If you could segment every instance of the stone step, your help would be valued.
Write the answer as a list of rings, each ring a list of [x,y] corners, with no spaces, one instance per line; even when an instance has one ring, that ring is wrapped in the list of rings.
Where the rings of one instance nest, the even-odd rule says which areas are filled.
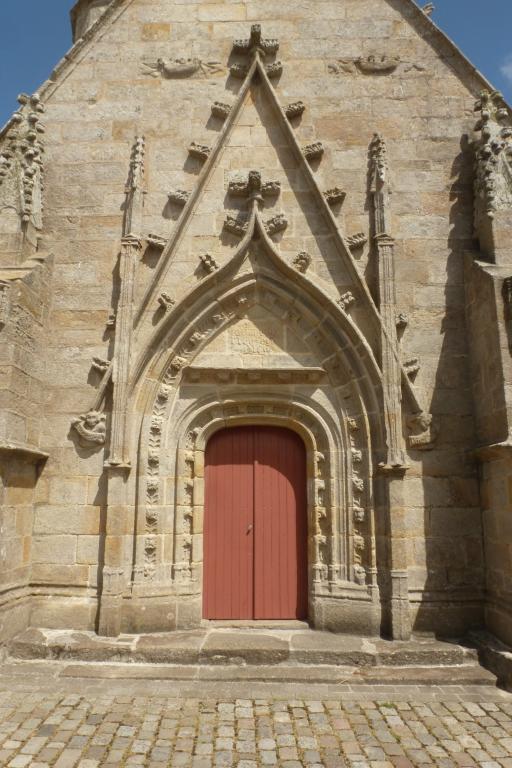
[[[200,665],[128,664],[90,663],[68,664],[61,662],[63,666],[57,677],[66,678],[137,680],[228,682],[244,682],[303,683],[337,685],[346,684],[355,685],[413,685],[496,686],[496,678],[492,673],[477,665],[426,667],[384,667],[366,668],[322,665],[294,666],[285,664],[241,666],[234,665],[214,666]]]
[[[146,635],[122,635],[115,639],[99,637],[95,633],[36,629],[29,629],[11,642],[9,654],[12,659],[46,659],[76,661],[216,666],[278,665],[327,666],[363,668],[392,667],[409,667],[478,666],[478,654],[474,647],[455,642],[446,642],[420,637],[407,642],[393,642],[375,638],[368,639],[307,630],[243,630],[208,628],[193,631]]]

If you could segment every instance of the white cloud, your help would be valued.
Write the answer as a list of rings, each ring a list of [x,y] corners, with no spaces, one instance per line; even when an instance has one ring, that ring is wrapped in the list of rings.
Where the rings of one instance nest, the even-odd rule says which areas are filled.
[[[512,53],[505,60],[501,67],[501,72],[504,76],[508,80],[512,83]]]

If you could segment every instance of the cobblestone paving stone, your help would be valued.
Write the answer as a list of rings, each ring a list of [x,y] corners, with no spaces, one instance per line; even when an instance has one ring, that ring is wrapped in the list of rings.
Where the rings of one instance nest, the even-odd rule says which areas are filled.
[[[399,692],[399,686],[384,693],[382,688],[340,691],[334,696],[309,696],[307,686],[299,687],[300,698],[283,698],[283,692],[269,685],[266,697],[239,698],[220,695],[210,686],[202,697],[200,690],[176,693],[165,685],[165,695],[143,695],[130,689],[125,695],[119,682],[107,681],[93,691],[74,682],[79,692],[71,694],[49,684],[21,691],[4,686],[0,693],[0,766],[11,768],[60,768],[110,766],[221,768],[255,768],[262,766],[325,768],[348,766],[355,768],[414,768],[418,766],[512,768],[512,696],[491,689],[477,693],[450,686],[431,694],[420,687]],[[156,680],[147,681],[146,688],[154,693],[161,688]]]

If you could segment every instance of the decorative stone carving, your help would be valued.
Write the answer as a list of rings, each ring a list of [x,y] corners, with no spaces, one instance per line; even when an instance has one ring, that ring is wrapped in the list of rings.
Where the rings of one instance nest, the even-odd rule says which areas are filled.
[[[207,160],[210,154],[211,148],[206,145],[201,145],[193,141],[189,147],[189,154],[196,159],[203,161],[203,162]]]
[[[396,324],[397,331],[403,332],[407,327],[409,322],[409,321],[408,317],[406,313],[399,313],[397,317]]]
[[[113,311],[109,313],[109,315],[106,324],[107,329],[111,330],[115,329],[116,321],[116,313]]]
[[[92,361],[92,367],[99,373],[103,374],[109,369],[110,365],[110,361],[98,357],[94,357]]]
[[[371,55],[369,56],[356,59],[355,63],[360,72],[364,74],[386,73],[387,74],[396,70],[401,60],[399,56],[391,57],[385,55],[379,56]]]
[[[492,219],[496,211],[512,207],[512,119],[502,94],[496,91],[492,92],[483,90],[474,110],[480,113],[480,118],[474,130],[482,132],[476,155],[475,184],[475,223],[477,228],[484,217]]]
[[[266,72],[269,78],[272,79],[280,77],[283,71],[283,67],[282,62],[277,62],[270,64],[265,67]]]
[[[357,523],[363,523],[365,520],[366,515],[365,510],[364,508],[356,504],[354,504],[353,511],[354,517],[354,521]]]
[[[293,119],[299,117],[304,113],[306,108],[305,104],[301,101],[297,101],[288,105],[285,109],[285,113],[288,119],[292,120]]]
[[[248,226],[248,222],[244,219],[238,218],[228,215],[224,222],[224,229],[232,234],[242,237],[247,231]]]
[[[349,291],[342,295],[338,301],[339,306],[340,305],[344,312],[348,312],[350,308],[355,302],[355,298],[353,294]]]
[[[361,586],[365,586],[367,578],[366,571],[364,567],[358,564],[354,566],[354,577],[357,584]]]
[[[271,236],[287,229],[288,223],[287,219],[285,218],[284,214],[278,214],[265,222],[265,229],[267,233]]]
[[[106,415],[93,409],[87,413],[79,417],[72,420],[72,425],[78,434],[80,443],[90,448],[90,444],[103,445],[106,439]]]
[[[176,303],[174,299],[166,292],[162,292],[159,297],[158,300],[159,305],[166,311],[173,307]]]
[[[407,376],[410,380],[414,380],[421,368],[421,366],[418,358],[415,357],[408,360],[404,362],[403,366]]]
[[[145,240],[148,245],[154,247],[158,249],[164,249],[167,243],[167,239],[161,236],[154,234],[150,233],[145,236]]]
[[[224,120],[228,117],[231,111],[231,106],[221,102],[216,101],[212,106],[211,110],[212,116]]]
[[[401,61],[400,56],[390,57],[383,55],[379,56],[373,55],[365,57],[338,59],[334,62],[328,63],[328,72],[335,75],[344,74],[361,74],[365,75],[378,74],[390,74],[396,70]]]
[[[212,255],[208,254],[200,255],[200,260],[205,270],[209,275],[216,271],[219,267],[215,259]]]
[[[346,193],[338,187],[334,187],[334,188],[327,190],[324,194],[326,200],[329,205],[338,205],[342,204],[346,197]]]
[[[322,142],[316,142],[311,144],[310,144],[303,147],[303,153],[305,157],[308,161],[313,161],[322,158],[325,152],[325,149]]]
[[[433,12],[435,11],[435,7],[434,3],[430,2],[429,2],[424,6],[423,5],[422,10],[425,15],[429,17],[432,16]]]
[[[365,233],[361,232],[347,238],[347,244],[351,250],[356,250],[362,247],[367,243],[368,239]]]
[[[10,284],[8,281],[0,280],[0,326],[4,326],[8,319],[10,311]]]
[[[236,39],[233,44],[233,52],[237,54],[254,56],[256,52],[264,57],[278,53],[279,47],[279,41],[276,39],[265,39],[262,35],[261,25],[257,24],[252,26],[249,39]]]
[[[38,94],[31,96],[22,93],[18,98],[20,108],[7,124],[3,137],[3,142],[0,151],[0,207],[11,207],[20,215],[20,222],[31,222],[37,230],[42,228],[43,157],[45,148],[41,138],[46,131],[40,116],[44,113],[44,107]]]
[[[275,197],[281,192],[281,183],[272,181],[265,183],[262,182],[261,174],[257,171],[249,171],[247,180],[234,180],[229,182],[228,191],[230,195],[246,197],[249,203],[254,200],[262,202],[264,198]]]
[[[159,58],[154,62],[143,62],[143,74],[156,77],[160,76],[166,79],[179,79],[190,78],[197,74],[207,76],[224,71],[224,68],[220,62],[204,62],[198,58],[179,58],[171,59]]]
[[[302,251],[295,257],[292,263],[299,272],[304,273],[308,270],[312,260],[310,255],[306,252]]]
[[[419,450],[431,450],[438,435],[438,428],[433,421],[433,416],[425,412],[421,412],[410,416],[407,420],[407,424],[412,433],[409,435],[408,444],[410,449]]]
[[[178,189],[173,191],[169,192],[168,197],[169,201],[177,205],[182,206],[186,205],[190,197],[190,192]]]
[[[230,66],[230,71],[231,75],[239,79],[245,79],[249,71],[249,66],[242,64],[236,63]]]

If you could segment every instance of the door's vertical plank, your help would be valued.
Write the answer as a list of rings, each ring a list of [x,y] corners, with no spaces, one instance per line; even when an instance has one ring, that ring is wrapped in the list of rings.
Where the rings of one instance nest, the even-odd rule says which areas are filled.
[[[298,435],[288,430],[270,427],[256,427],[255,447],[255,619],[290,619],[307,617],[307,512],[306,489],[306,459],[304,446]]]
[[[203,616],[209,619],[251,619],[253,615],[253,535],[247,530],[253,522],[253,438],[246,428],[224,430],[215,434],[208,443],[206,453],[206,484],[205,495]]]

